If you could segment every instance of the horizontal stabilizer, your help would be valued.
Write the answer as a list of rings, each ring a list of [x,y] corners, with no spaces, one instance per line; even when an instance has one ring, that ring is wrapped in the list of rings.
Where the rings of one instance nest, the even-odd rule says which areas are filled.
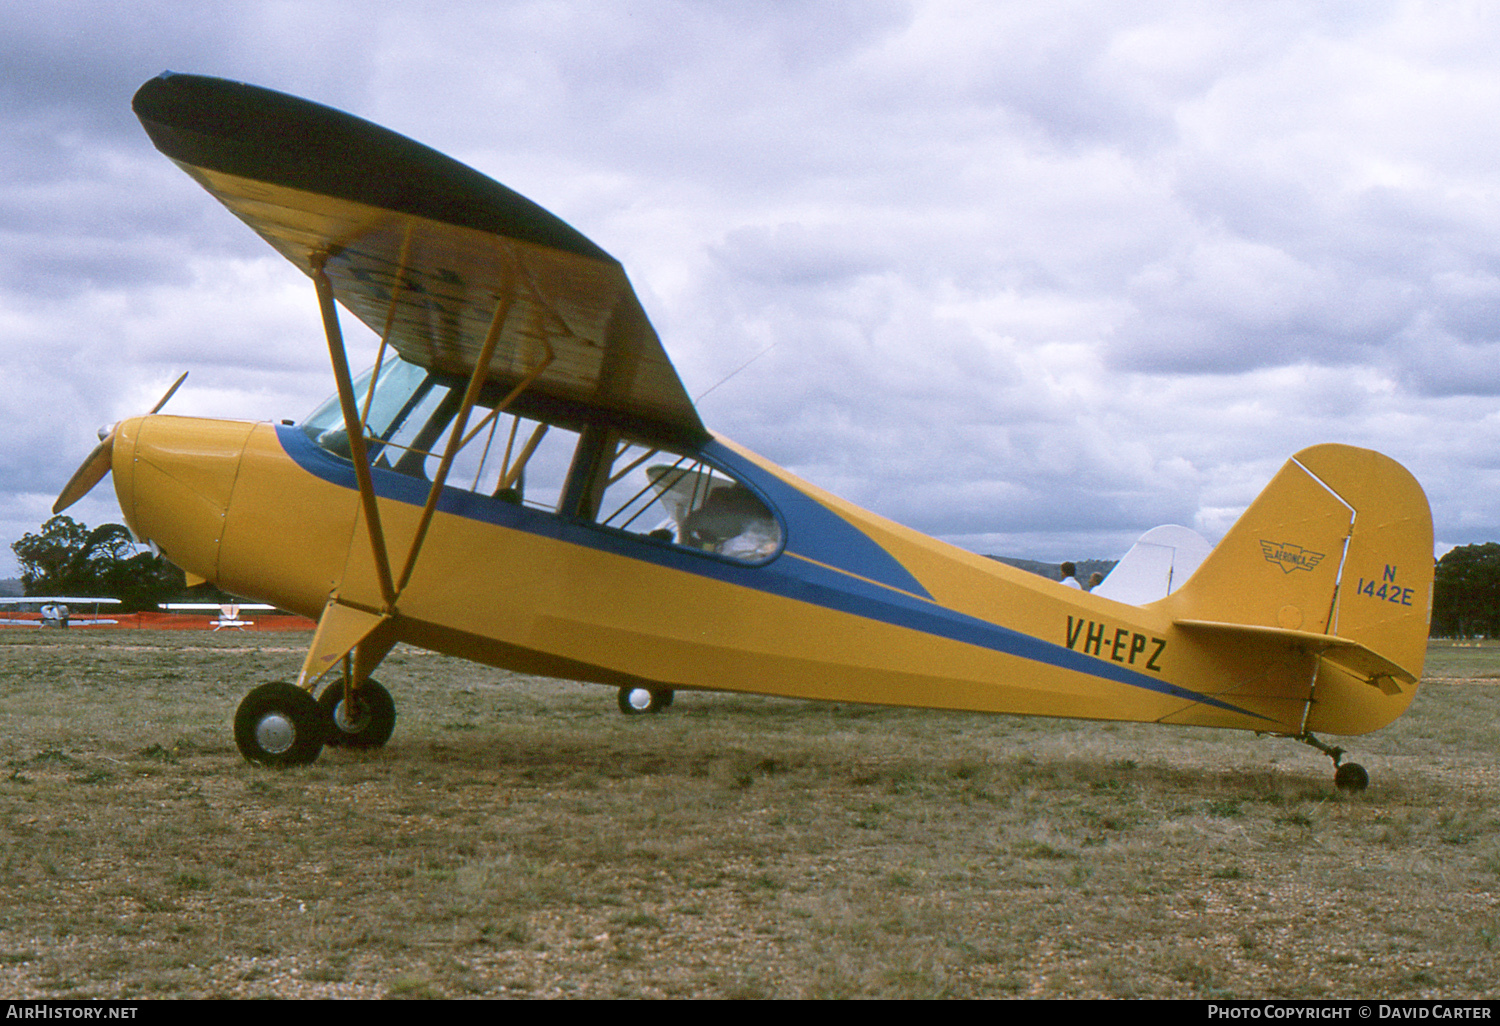
[[[1176,620],[1175,625],[1186,630],[1267,639],[1280,638],[1301,649],[1313,653],[1389,695],[1399,694],[1404,686],[1414,685],[1418,679],[1416,675],[1365,646],[1346,638],[1298,630],[1197,620]]]

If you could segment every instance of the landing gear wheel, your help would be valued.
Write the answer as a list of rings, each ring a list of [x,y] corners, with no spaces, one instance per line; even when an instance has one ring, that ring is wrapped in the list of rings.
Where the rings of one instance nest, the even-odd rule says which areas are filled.
[[[1368,787],[1369,775],[1363,767],[1355,763],[1341,763],[1346,750],[1322,742],[1310,732],[1305,732],[1292,738],[1319,750],[1332,759],[1335,767],[1334,783],[1339,790],[1349,794],[1362,792]]]
[[[269,766],[295,766],[311,764],[319,756],[327,735],[327,716],[306,691],[284,682],[274,682],[253,689],[240,704],[234,719],[235,740],[241,753],[250,761]]]
[[[629,716],[657,713],[672,704],[674,693],[669,689],[654,690],[640,687],[621,687],[617,699],[620,711]]]
[[[372,678],[368,678],[355,691],[351,702],[345,702],[345,687],[343,681],[337,681],[323,690],[317,702],[327,717],[329,726],[327,744],[355,748],[378,748],[385,745],[393,733],[396,717],[394,701],[387,690]]]
[[[1334,781],[1337,788],[1341,791],[1352,794],[1362,792],[1367,788],[1369,781],[1368,773],[1362,766],[1356,763],[1348,763],[1337,766]]]

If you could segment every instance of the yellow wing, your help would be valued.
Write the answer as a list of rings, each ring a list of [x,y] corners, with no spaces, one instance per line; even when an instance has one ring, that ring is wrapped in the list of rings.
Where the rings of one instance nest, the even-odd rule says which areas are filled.
[[[554,360],[528,390],[530,398],[607,414],[625,425],[635,422],[663,434],[700,442],[708,435],[619,263],[573,228],[512,190],[421,144],[337,110],[265,89],[213,78],[167,73],[146,83],[135,95],[133,107],[156,146],[306,274],[321,262],[341,303],[413,364],[467,377],[493,324],[500,327],[488,377],[503,386],[518,381],[550,351]]]

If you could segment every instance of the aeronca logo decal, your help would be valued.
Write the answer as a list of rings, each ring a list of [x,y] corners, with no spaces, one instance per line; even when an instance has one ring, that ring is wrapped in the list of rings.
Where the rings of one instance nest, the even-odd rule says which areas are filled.
[[[1290,543],[1261,540],[1261,544],[1266,560],[1279,566],[1285,574],[1299,570],[1312,571],[1324,559],[1324,554],[1311,551]]]

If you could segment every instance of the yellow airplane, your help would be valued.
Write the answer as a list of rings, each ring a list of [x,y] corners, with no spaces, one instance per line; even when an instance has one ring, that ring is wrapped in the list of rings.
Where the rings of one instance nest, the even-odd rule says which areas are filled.
[[[1410,705],[1423,669],[1434,564],[1429,504],[1413,476],[1384,455],[1339,444],[1296,453],[1184,584],[1139,605],[1079,591],[939,542],[842,501],[704,427],[617,261],[553,215],[481,174],[421,145],[345,113],[261,88],[205,77],[164,73],[138,90],[133,107],[156,146],[309,277],[320,307],[338,394],[301,423],[246,423],[151,414],[116,424],[58,497],[61,511],[110,472],[128,526],[197,580],[318,619],[297,680],[254,688],[235,714],[236,742],[249,760],[272,765],[309,764],[326,744],[382,746],[394,729],[394,701],[370,675],[398,641],[516,671],[615,686],[625,712],[658,710],[679,690],[701,689],[939,709],[1235,728],[1301,739],[1332,757],[1339,787],[1362,789],[1369,776],[1315,734],[1357,735],[1387,725]],[[342,305],[382,339],[375,368],[356,380],[348,369],[337,306]]]

